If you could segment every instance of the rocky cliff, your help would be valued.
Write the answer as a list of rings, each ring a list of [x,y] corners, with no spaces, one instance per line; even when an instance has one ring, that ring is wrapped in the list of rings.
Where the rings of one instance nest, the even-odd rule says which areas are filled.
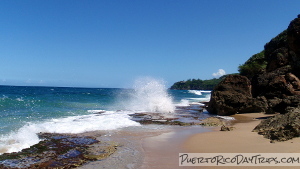
[[[247,61],[247,65],[240,67],[244,70],[242,74],[246,76],[238,75],[228,76],[214,88],[207,110],[211,113],[221,115],[230,115],[238,113],[264,112],[267,113],[281,113],[262,122],[253,130],[272,140],[283,141],[300,136],[300,132],[299,128],[300,124],[300,41],[300,14],[298,17],[291,22],[287,29],[274,38],[264,46],[264,52],[255,55]],[[259,70],[251,70],[251,69],[259,67]]]
[[[298,17],[291,22],[286,31],[284,31],[267,43],[264,48],[264,58],[267,64],[265,70],[256,72],[258,73],[250,76],[233,75],[227,77],[215,87],[207,110],[211,113],[221,115],[230,115],[238,113],[257,112],[275,113],[276,112],[284,114],[289,110],[300,106],[300,79],[299,81],[300,73],[300,14]],[[250,79],[246,77],[251,77]]]

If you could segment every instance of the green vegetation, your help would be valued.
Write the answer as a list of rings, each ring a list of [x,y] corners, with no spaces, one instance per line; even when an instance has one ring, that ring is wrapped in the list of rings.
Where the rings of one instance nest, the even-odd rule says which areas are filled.
[[[239,74],[247,77],[251,80],[253,77],[255,75],[263,72],[266,71],[267,63],[267,61],[265,57],[265,51],[261,51],[261,52],[256,54],[251,57],[243,64],[238,67]],[[183,90],[213,90],[215,86],[223,80],[227,75],[225,75],[217,79],[216,78],[208,80],[194,79],[190,79],[186,81],[180,81],[173,84],[170,89]]]
[[[190,79],[186,81],[180,81],[173,84],[170,89],[183,90],[214,90],[212,89],[228,75],[225,75],[217,79],[216,78],[208,80],[194,79]]]
[[[250,80],[256,74],[263,72],[266,70],[267,62],[265,58],[265,56],[264,51],[261,52],[256,54],[251,57],[243,64],[238,67],[240,74],[241,75],[248,77]]]
[[[254,75],[259,74],[265,72],[267,67],[268,61],[275,59],[271,57],[278,56],[284,57],[283,56],[282,51],[277,49],[284,48],[285,48],[287,44],[287,30],[285,30],[279,34],[270,41],[271,42],[266,43],[264,47],[266,49],[256,54],[251,57],[243,64],[238,67],[240,74],[247,77],[251,80],[252,79]],[[275,51],[278,54],[274,54]]]

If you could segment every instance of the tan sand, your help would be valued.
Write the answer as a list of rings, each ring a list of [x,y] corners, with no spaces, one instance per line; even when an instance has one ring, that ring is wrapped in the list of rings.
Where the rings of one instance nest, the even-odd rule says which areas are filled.
[[[235,129],[232,131],[219,131],[220,127],[219,129],[212,132],[207,132],[193,135],[185,141],[183,147],[186,151],[186,153],[300,153],[300,138],[295,138],[291,140],[284,142],[280,142],[270,143],[270,141],[262,136],[257,134],[256,132],[252,132],[253,128],[261,121],[253,118],[257,118],[267,116],[260,113],[253,113],[249,114],[239,114],[234,116],[238,121],[238,123],[234,124]],[[245,168],[300,168],[300,167],[241,167]],[[204,167],[207,168],[223,168],[221,169],[230,168],[235,168],[233,167]],[[200,168],[205,168],[203,167],[197,167]]]
[[[238,120],[232,125],[236,128],[232,131],[219,131],[221,127],[211,128],[201,128],[200,126],[188,127],[174,127],[171,131],[163,132],[152,131],[155,133],[145,133],[140,131],[134,132],[120,132],[116,135],[117,139],[115,141],[123,144],[122,149],[105,160],[92,162],[78,168],[87,169],[109,168],[156,169],[162,168],[165,169],[180,169],[207,168],[211,169],[248,168],[265,168],[269,169],[273,168],[280,169],[282,168],[295,169],[300,167],[216,167],[203,167],[205,166],[191,167],[179,166],[179,153],[300,153],[300,138],[296,138],[285,142],[279,142],[273,143],[254,132],[251,130],[261,121],[254,118],[265,117],[266,115],[259,113],[253,113],[249,114],[240,114],[233,116]]]
[[[197,133],[208,131],[208,129],[205,129],[200,126],[182,127],[178,126],[174,126],[172,132],[164,133],[157,136],[144,138],[142,142],[143,152],[145,157],[142,165],[139,169],[178,169],[176,168],[183,169],[179,165],[178,157],[179,153],[186,152],[182,146],[186,139],[191,136]]]
[[[139,169],[143,162],[144,157],[144,153],[142,147],[142,140],[149,137],[154,137],[170,131],[168,129],[164,130],[149,131],[149,130],[144,131],[143,129],[139,130],[133,130],[119,129],[121,130],[110,131],[105,133],[97,131],[93,132],[87,132],[88,136],[99,136],[96,138],[102,142],[111,142],[120,145],[117,147],[117,151],[107,158],[106,159],[89,162],[81,166],[77,169]]]

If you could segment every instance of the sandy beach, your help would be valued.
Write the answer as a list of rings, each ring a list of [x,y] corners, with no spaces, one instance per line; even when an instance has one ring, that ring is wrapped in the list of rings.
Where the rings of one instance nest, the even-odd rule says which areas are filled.
[[[178,163],[179,162],[178,153],[300,153],[300,138],[295,138],[285,142],[280,142],[270,143],[270,140],[266,139],[252,131],[255,126],[260,123],[261,119],[268,116],[273,116],[260,113],[250,113],[248,114],[239,114],[232,116],[236,119],[233,123],[234,130],[230,131],[220,131],[220,127],[207,127],[205,131],[201,130],[197,133],[197,128],[186,128],[181,130],[177,130],[171,133],[165,133],[158,136],[145,138],[143,141],[143,148],[145,156],[143,164],[141,168],[144,169],[154,169],[162,168],[166,169],[187,168],[220,168],[224,169],[231,168],[238,168],[236,167],[203,167],[205,166],[191,167],[179,166]],[[288,168],[286,167],[273,167],[242,167],[245,168]],[[287,167],[290,168],[299,168],[297,167]]]
[[[270,143],[270,140],[266,139],[254,132],[252,132],[253,128],[261,121],[261,118],[273,115],[267,115],[260,113],[253,113],[249,114],[238,114],[233,116],[236,120],[233,121],[232,126],[235,128],[231,131],[220,131],[220,127],[212,127],[190,126],[186,127],[178,126],[171,127],[167,130],[163,132],[149,132],[144,133],[140,131],[133,132],[123,131],[117,132],[113,140],[115,140],[123,145],[119,150],[107,159],[99,161],[91,162],[78,168],[86,169],[99,168],[109,168],[112,166],[120,168],[145,169],[156,169],[160,168],[169,169],[196,168],[220,168],[225,169],[238,167],[213,167],[197,166],[191,167],[183,166],[179,166],[179,153],[300,153],[300,138],[295,138],[285,142],[280,142]],[[241,167],[244,168],[288,168],[286,167]],[[297,167],[287,167],[290,168],[299,168]]]
[[[231,131],[226,132],[218,130],[221,128],[217,128],[212,132],[207,132],[194,135],[187,139],[183,147],[189,152],[194,153],[257,153],[293,153],[300,152],[300,138],[295,138],[285,142],[281,142],[269,143],[271,141],[256,133],[252,131],[255,126],[259,124],[260,120],[256,118],[266,117],[266,115],[259,113],[254,113],[250,114],[238,114],[234,116],[238,121],[232,126],[236,127]]]
[[[185,127],[175,126],[171,132],[164,133],[153,137],[148,137],[142,140],[142,145],[144,157],[143,163],[140,169],[162,169],[160,168],[169,169],[183,168],[178,166],[178,154],[186,151],[183,146],[185,143],[186,139],[192,136],[201,132],[207,132],[211,130],[208,128],[204,128],[201,126],[189,126]]]
[[[219,131],[220,128],[217,127],[213,132],[207,132],[194,135],[190,137],[184,142],[183,147],[188,153],[300,153],[300,138],[296,138],[284,142],[280,142],[270,143],[270,140],[263,138],[263,136],[259,135],[255,132],[252,132],[253,128],[261,121],[258,118],[269,116],[264,114],[258,113],[252,113],[250,114],[238,114],[234,116],[237,119],[235,124],[233,126],[236,128],[232,131]],[[257,168],[288,168],[286,167],[254,167]],[[221,167],[222,169],[227,168],[233,168],[231,167]],[[206,167],[209,168],[221,168],[219,167]],[[242,167],[245,168],[255,168],[253,167]],[[300,168],[298,167],[287,167],[290,168]],[[203,168],[202,166],[198,168]]]

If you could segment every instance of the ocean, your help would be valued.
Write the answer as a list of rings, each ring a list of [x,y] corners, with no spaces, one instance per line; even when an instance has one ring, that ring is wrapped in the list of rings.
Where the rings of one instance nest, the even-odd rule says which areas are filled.
[[[209,101],[210,97],[210,91],[190,90],[168,90],[162,81],[152,79],[144,80],[137,80],[135,84],[132,88],[125,89],[119,88],[85,88],[63,87],[45,87],[23,86],[0,86],[0,154],[10,152],[16,152],[35,144],[40,141],[37,134],[41,132],[60,133],[80,133],[92,131],[102,130],[106,131],[135,126],[136,128],[143,125],[133,120],[130,114],[142,112],[159,113],[174,117],[178,114],[183,113],[197,113],[199,119],[211,116],[206,112],[199,112],[196,107],[194,110],[190,105],[199,106],[199,101]],[[181,109],[189,105],[191,109]]]

